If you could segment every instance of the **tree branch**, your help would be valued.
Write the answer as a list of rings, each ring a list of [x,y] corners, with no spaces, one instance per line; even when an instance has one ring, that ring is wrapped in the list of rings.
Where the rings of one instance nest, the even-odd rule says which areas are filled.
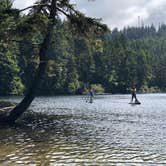
[[[70,15],[65,12],[59,8],[55,8],[62,13],[67,17],[70,18]]]
[[[45,4],[35,4],[37,5],[33,5],[20,10],[18,11],[21,12],[22,12],[26,10],[31,9],[35,7],[40,7],[38,6],[43,7],[49,7],[51,5]]]

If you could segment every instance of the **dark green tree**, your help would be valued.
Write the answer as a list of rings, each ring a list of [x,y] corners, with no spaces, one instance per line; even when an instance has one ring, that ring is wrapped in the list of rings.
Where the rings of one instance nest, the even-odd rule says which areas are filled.
[[[42,32],[46,32],[43,35],[43,40],[40,45],[39,52],[39,65],[32,83],[27,93],[21,102],[12,110],[11,110],[10,114],[4,117],[0,118],[1,121],[8,122],[14,122],[29,106],[35,97],[36,95],[37,90],[43,75],[44,75],[47,65],[47,51],[48,51],[54,27],[56,27],[57,19],[59,15],[59,13],[64,14],[71,24],[70,24],[72,29],[79,34],[84,35],[94,34],[98,34],[102,32],[107,30],[107,27],[99,22],[98,20],[84,16],[84,15],[75,9],[73,5],[71,5],[69,0],[41,0],[34,5],[20,11],[20,12],[25,10],[27,9],[31,9],[29,16],[25,21],[24,26],[23,24],[23,29],[27,28],[27,32],[28,31],[30,27],[32,31],[35,30],[34,25],[36,22],[38,26],[40,23],[39,19],[41,18],[46,20],[46,25]],[[10,13],[13,10],[9,10]]]

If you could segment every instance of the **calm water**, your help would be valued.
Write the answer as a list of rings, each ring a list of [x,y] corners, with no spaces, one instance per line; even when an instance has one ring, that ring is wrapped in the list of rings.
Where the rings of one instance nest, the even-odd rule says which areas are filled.
[[[129,95],[117,95],[97,96],[93,104],[86,103],[86,98],[82,96],[42,97],[36,98],[32,104],[30,109],[38,113],[27,113],[16,125],[8,127],[0,126],[0,165],[33,166],[54,166],[64,165],[114,165],[123,166],[144,165],[149,166],[166,165],[166,94],[156,94],[152,95],[137,95],[142,104],[134,106],[128,104],[130,97]],[[19,102],[20,98],[9,98],[8,100]]]

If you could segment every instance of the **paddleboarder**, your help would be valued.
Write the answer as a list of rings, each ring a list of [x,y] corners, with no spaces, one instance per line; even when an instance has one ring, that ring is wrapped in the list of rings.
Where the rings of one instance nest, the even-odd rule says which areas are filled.
[[[90,88],[89,91],[90,100],[89,103],[93,103],[94,93],[94,92],[92,88]]]
[[[134,99],[135,101],[135,103],[139,103],[139,102],[136,96],[136,91],[137,91],[135,87],[134,86],[131,90],[131,94],[132,96],[131,101],[132,103]]]

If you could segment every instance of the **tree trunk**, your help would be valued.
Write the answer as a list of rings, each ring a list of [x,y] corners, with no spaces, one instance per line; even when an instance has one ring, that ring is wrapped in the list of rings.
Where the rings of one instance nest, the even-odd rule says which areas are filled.
[[[9,112],[11,113],[6,113],[8,114],[1,117],[0,118],[0,122],[12,123],[22,115],[27,109],[28,108],[35,97],[37,89],[40,84],[40,79],[41,81],[42,76],[44,73],[47,65],[46,56],[47,51],[49,47],[50,40],[54,25],[56,13],[56,0],[52,0],[51,4],[51,8],[50,12],[49,21],[47,29],[47,32],[42,44],[40,48],[39,53],[40,63],[38,68],[37,71],[36,75],[28,92],[21,102],[13,109]]]

